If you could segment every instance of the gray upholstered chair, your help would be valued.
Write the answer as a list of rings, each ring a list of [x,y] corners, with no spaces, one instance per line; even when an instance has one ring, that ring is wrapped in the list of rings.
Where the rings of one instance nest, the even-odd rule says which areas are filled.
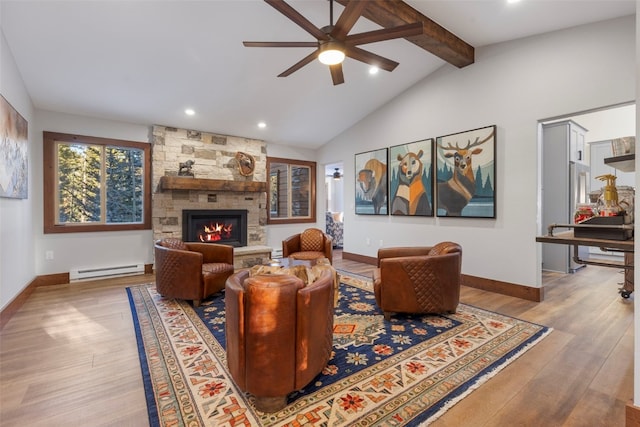
[[[326,212],[326,234],[331,237],[333,244],[333,248],[342,248],[343,244],[343,222],[335,219],[341,215],[338,213]]]

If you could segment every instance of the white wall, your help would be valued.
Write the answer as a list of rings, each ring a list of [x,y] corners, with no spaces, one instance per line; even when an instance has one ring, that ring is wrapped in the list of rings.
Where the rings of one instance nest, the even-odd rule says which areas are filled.
[[[585,140],[586,143],[594,142],[635,135],[635,128],[636,104],[630,104],[588,113],[568,117],[587,129]]]
[[[540,248],[535,239],[539,232],[537,124],[539,120],[630,101],[635,98],[634,50],[635,36],[635,17],[617,19],[476,49],[476,63],[463,69],[445,66],[326,145],[319,152],[319,163],[339,158],[350,159],[356,153],[495,124],[497,129],[496,219],[466,219],[354,215],[354,162],[345,161],[345,251],[375,257],[381,241],[384,246],[431,244],[444,240],[458,241],[463,247],[463,273],[529,286],[540,286]]]
[[[16,199],[0,198],[0,306],[3,310],[13,298],[34,279],[36,274],[33,253],[34,249],[33,226],[32,214],[37,196],[34,192],[34,182],[33,171],[39,167],[32,161],[32,155],[34,148],[35,133],[33,127],[33,106],[5,39],[0,27],[0,93],[27,122],[29,126],[28,131],[28,192],[27,199]]]
[[[65,233],[43,234],[43,194],[42,157],[43,131],[47,131],[143,142],[150,142],[150,127],[146,126],[105,120],[40,110],[35,111],[34,141],[31,159],[36,167],[34,171],[34,205],[33,220],[36,231],[35,238],[35,259],[37,275],[68,272],[74,268],[106,267],[127,264],[134,262],[148,264],[153,262],[152,230],[82,233]],[[46,251],[53,251],[54,260],[45,260]]]

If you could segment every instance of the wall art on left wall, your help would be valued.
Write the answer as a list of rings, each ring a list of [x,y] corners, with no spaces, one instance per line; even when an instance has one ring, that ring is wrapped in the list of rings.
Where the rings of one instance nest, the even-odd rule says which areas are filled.
[[[4,97],[0,95],[0,197],[11,198],[26,199],[28,195],[28,123],[8,102]]]

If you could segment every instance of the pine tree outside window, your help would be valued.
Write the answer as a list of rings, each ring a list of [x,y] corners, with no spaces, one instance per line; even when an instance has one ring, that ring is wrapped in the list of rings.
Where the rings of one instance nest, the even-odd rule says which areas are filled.
[[[146,143],[44,132],[44,150],[45,200],[44,225],[45,233],[143,229],[150,229],[150,144]]]

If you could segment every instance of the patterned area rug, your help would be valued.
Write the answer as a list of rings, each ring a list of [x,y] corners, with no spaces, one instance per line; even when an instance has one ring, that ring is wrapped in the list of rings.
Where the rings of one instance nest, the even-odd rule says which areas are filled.
[[[549,328],[462,304],[455,315],[397,315],[387,322],[375,303],[370,279],[341,271],[340,302],[335,312],[334,337],[334,354],[325,370],[304,389],[290,395],[287,406],[277,413],[265,414],[254,409],[252,396],[244,393],[235,386],[226,368],[224,292],[214,295],[195,310],[189,303],[164,298],[158,295],[153,284],[128,288],[138,343],[151,426],[357,426],[415,426],[432,421],[548,334]]]

